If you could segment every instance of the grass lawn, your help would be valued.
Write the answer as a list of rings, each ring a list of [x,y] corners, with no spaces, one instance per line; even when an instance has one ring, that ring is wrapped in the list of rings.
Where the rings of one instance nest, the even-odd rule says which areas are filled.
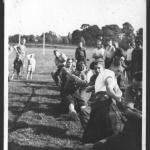
[[[55,67],[53,53],[53,49],[49,48],[46,48],[46,53],[43,57],[42,48],[27,48],[27,54],[34,53],[36,60],[36,70],[33,76],[33,80],[25,81],[26,71],[26,65],[24,71],[23,78],[18,80],[14,78],[14,80],[9,82],[9,115],[9,128],[8,133],[9,131],[9,137],[8,142],[9,150],[57,150],[59,149],[64,150],[71,150],[75,149],[78,144],[80,144],[82,135],[82,128],[80,122],[76,121],[72,121],[66,118],[64,118],[63,114],[60,114],[59,109],[60,98],[58,89],[55,85],[50,75],[50,72],[54,71]],[[9,70],[10,76],[12,73],[13,65],[13,61],[15,57],[14,51],[9,57]],[[61,49],[68,57],[74,58],[75,49]],[[87,58],[91,59],[91,51],[89,48],[87,51]],[[25,60],[25,64],[27,63]]]

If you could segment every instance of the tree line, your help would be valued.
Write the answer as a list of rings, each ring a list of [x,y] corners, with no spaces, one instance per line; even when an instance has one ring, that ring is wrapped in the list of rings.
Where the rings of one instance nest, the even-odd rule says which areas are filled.
[[[67,36],[59,36],[54,33],[55,32],[50,31],[45,33],[45,43],[48,44],[70,44],[77,45],[81,40],[87,46],[96,46],[96,41],[97,39],[101,39],[105,47],[107,40],[111,39],[114,43],[116,42],[120,44],[118,45],[124,49],[127,49],[130,42],[137,40],[141,40],[139,41],[143,42],[143,29],[141,28],[135,32],[134,29],[134,28],[129,22],[125,22],[125,24],[124,22],[121,29],[117,24],[106,25],[101,28],[100,28],[96,25],[82,24],[80,28],[80,29],[75,30],[71,33],[70,34],[69,32]],[[26,39],[27,43],[43,43],[43,38],[44,34],[40,34],[42,35],[23,35],[22,37]],[[12,43],[18,43],[19,38],[19,34],[16,34],[12,36],[9,36],[9,42]]]

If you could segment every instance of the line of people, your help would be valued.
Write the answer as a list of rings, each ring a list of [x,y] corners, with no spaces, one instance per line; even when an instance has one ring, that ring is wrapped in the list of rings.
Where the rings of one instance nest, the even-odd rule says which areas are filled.
[[[69,113],[75,120],[80,120],[84,130],[83,136],[82,140],[84,144],[80,149],[103,149],[120,150],[121,147],[134,150],[140,150],[141,146],[141,137],[142,95],[142,66],[138,66],[142,63],[142,55],[139,56],[139,51],[141,52],[142,48],[140,43],[136,41],[136,45],[131,54],[131,50],[129,50],[131,57],[127,55],[123,54],[123,50],[116,45],[114,47],[112,44],[112,40],[108,41],[108,45],[105,49],[100,40],[97,40],[97,48],[93,50],[92,61],[88,69],[86,61],[86,51],[81,41],[79,44],[79,46],[76,50],[75,55],[76,60],[69,58],[64,54],[56,50],[54,51],[55,59],[56,64],[58,69],[55,73],[52,73],[52,77],[56,83],[60,87],[61,103],[61,108],[65,113]],[[130,86],[124,85],[123,90],[121,83],[123,79],[122,76],[123,74],[125,80],[128,76],[130,79]],[[128,70],[132,75],[132,76],[124,74]],[[135,130],[134,127],[135,123],[138,123]],[[136,56],[141,59],[137,61]],[[131,140],[128,144],[128,137]],[[123,140],[127,140],[124,144],[123,145]],[[134,65],[139,67],[132,68]],[[93,143],[91,144],[85,144],[87,143]],[[136,55],[134,53],[138,54],[138,56]],[[134,58],[136,61],[135,63]]]

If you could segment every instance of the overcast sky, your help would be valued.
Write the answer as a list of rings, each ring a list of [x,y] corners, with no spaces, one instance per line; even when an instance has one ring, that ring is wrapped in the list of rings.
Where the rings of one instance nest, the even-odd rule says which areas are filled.
[[[37,34],[39,35],[44,32],[50,31],[50,30],[60,35],[67,35],[68,33],[80,28],[81,25],[85,23],[92,25],[97,24],[100,28],[105,25],[112,24],[116,24],[122,27],[123,22],[130,22],[136,30],[141,27],[144,27],[144,24],[146,16],[145,12],[146,4],[146,0],[5,0],[5,14],[6,22],[5,26],[8,34],[10,35],[19,33],[24,34]]]

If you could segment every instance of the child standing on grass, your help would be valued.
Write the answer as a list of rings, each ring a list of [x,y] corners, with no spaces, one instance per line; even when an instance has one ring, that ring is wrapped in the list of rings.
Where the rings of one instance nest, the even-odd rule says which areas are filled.
[[[22,61],[21,60],[19,55],[17,55],[14,61],[14,68],[13,73],[11,79],[12,81],[13,79],[16,71],[17,75],[17,79],[18,79],[20,74],[20,70],[23,65]]]
[[[29,55],[27,56],[28,60],[27,73],[26,80],[30,79],[29,78],[29,76],[31,80],[32,79],[32,75],[35,70],[36,61],[34,57],[34,54]]]

